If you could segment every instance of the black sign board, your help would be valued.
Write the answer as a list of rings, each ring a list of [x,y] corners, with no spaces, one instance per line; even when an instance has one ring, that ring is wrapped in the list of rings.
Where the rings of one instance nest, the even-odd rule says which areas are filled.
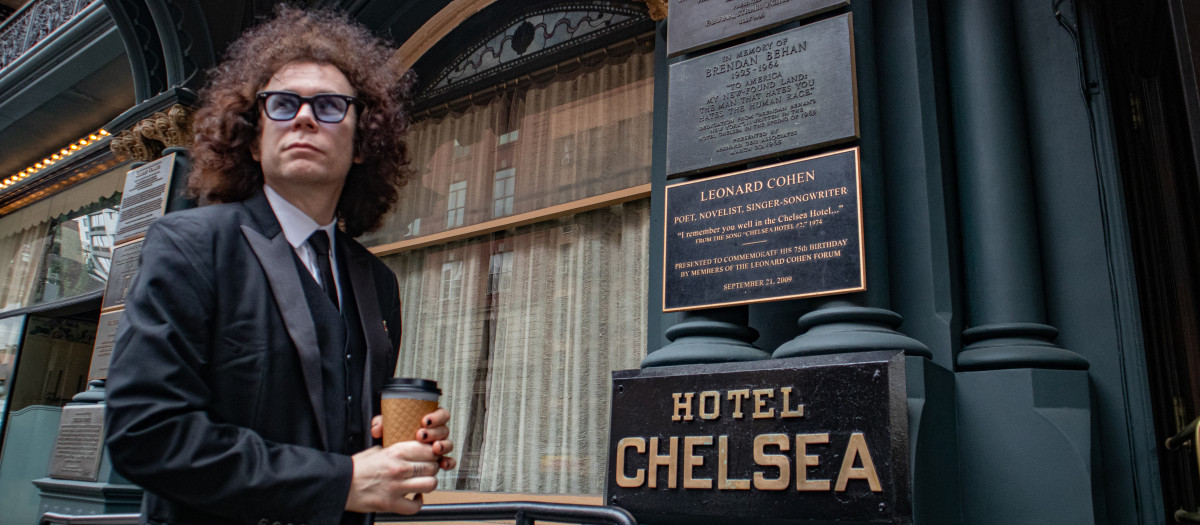
[[[912,523],[909,478],[906,398],[903,353],[886,351],[707,365],[661,367],[613,372],[612,399],[606,503],[628,509],[640,522],[725,524],[764,523]]]
[[[858,147],[794,161],[667,186],[664,253],[664,312],[860,291],[865,289],[865,275]]]
[[[668,11],[669,31],[667,37],[668,56],[672,56],[746,35],[767,28],[849,4],[849,0],[742,0],[728,1],[692,0],[673,0]]]
[[[851,14],[845,14],[671,65],[669,71],[667,158],[667,175],[690,173],[856,139],[859,133]]]

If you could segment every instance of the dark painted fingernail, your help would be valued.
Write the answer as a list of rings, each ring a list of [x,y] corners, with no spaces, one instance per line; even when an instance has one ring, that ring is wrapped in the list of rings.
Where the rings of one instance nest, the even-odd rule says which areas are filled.
[[[427,438],[427,432],[423,430],[421,431],[420,432],[420,438],[423,440]]]
[[[428,418],[426,418],[425,421],[425,425],[427,426],[431,426],[432,424],[432,420]]]

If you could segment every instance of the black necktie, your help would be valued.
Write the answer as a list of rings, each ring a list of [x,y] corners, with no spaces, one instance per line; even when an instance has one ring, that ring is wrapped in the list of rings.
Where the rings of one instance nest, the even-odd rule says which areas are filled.
[[[323,289],[335,308],[339,308],[339,304],[336,284],[329,259],[330,247],[329,239],[327,233],[323,230],[318,229],[309,237],[308,242],[315,253],[317,267],[321,277],[321,284]]]

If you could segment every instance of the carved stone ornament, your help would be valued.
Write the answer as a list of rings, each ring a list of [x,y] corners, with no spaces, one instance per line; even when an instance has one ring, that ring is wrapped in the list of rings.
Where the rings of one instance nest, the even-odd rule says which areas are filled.
[[[642,0],[647,5],[651,19],[655,21],[661,21],[667,18],[668,10],[668,4],[667,0]]]
[[[191,123],[194,111],[184,106],[177,104],[163,112],[158,112],[140,121],[129,130],[122,131],[115,136],[109,148],[120,158],[133,158],[134,160],[147,162],[155,159],[162,155],[162,150],[166,147],[189,147],[192,143]]]

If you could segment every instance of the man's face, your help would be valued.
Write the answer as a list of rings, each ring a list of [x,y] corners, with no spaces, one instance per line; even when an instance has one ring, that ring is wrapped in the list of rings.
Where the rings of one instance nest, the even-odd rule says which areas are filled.
[[[352,163],[359,163],[363,160],[354,156],[354,139],[358,108],[351,106],[343,120],[336,123],[321,122],[314,117],[312,104],[304,103],[294,118],[284,121],[271,120],[260,110],[258,143],[251,155],[261,164],[266,184],[285,196],[297,191],[329,191],[339,194]],[[289,91],[307,97],[322,93],[357,95],[345,75],[334,65],[305,62],[294,62],[281,67],[270,79],[261,91]]]

